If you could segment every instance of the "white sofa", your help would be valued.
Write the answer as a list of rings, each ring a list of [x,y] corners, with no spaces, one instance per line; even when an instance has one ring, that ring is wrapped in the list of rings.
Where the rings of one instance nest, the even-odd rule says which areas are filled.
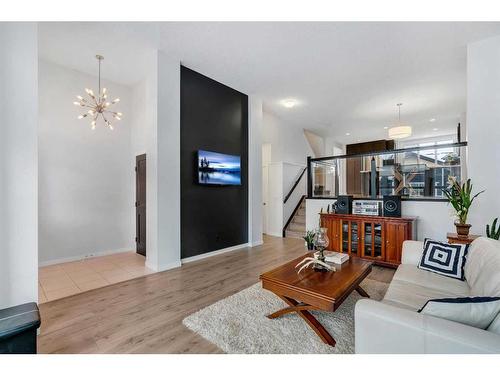
[[[419,313],[417,312],[430,299],[451,297],[482,296],[494,297],[500,295],[500,241],[480,237],[471,244],[464,269],[466,281],[457,280],[417,268],[423,249],[423,243],[418,241],[405,241],[403,245],[402,263],[398,268],[383,300],[379,301],[365,299],[358,301],[355,307],[355,353],[500,353],[500,334],[451,321]]]

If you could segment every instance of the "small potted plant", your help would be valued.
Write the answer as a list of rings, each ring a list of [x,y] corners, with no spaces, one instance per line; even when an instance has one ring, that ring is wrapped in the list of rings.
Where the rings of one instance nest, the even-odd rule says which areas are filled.
[[[500,238],[500,224],[497,229],[497,222],[498,218],[495,218],[490,227],[490,224],[489,223],[486,227],[486,233],[488,238],[493,238],[491,239],[499,240]]]
[[[443,192],[454,209],[456,214],[457,220],[455,224],[458,236],[468,236],[471,225],[467,223],[467,217],[471,206],[475,198],[479,195],[484,192],[484,190],[479,192],[472,196],[472,189],[473,187],[470,179],[461,185],[457,182],[456,177],[449,176],[448,180],[449,184],[447,189],[443,189]]]
[[[314,250],[314,244],[315,232],[311,230],[308,230],[303,238],[305,240],[305,244],[308,250]]]

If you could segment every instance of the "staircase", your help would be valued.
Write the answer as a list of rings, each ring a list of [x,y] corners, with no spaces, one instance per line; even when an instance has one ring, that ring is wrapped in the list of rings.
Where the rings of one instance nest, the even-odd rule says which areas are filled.
[[[305,225],[306,217],[306,199],[302,198],[300,205],[293,216],[293,218],[285,229],[285,237],[300,238],[305,237],[306,229]]]

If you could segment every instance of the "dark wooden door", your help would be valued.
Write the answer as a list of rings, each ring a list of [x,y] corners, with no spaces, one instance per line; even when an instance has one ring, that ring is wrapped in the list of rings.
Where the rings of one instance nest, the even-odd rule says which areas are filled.
[[[136,208],[136,252],[146,257],[146,154],[136,156],[136,165],[135,169],[136,173],[136,200],[135,204]]]

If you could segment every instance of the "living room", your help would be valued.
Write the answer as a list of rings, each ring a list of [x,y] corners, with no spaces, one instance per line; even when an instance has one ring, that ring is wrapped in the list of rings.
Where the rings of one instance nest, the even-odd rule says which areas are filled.
[[[500,204],[496,196],[500,181],[495,169],[498,152],[500,22],[360,22],[354,18],[349,22],[181,22],[152,20],[141,22],[43,22],[0,22],[0,66],[2,123],[0,141],[2,151],[0,219],[2,236],[0,272],[0,353],[5,354],[182,354],[292,354],[306,361],[292,369],[308,369],[318,357],[301,354],[335,354],[341,368],[351,358],[363,362],[368,354],[497,354],[486,361],[499,360],[500,349]],[[415,360],[408,356],[390,356],[396,361]],[[85,360],[95,367],[94,355]]]

